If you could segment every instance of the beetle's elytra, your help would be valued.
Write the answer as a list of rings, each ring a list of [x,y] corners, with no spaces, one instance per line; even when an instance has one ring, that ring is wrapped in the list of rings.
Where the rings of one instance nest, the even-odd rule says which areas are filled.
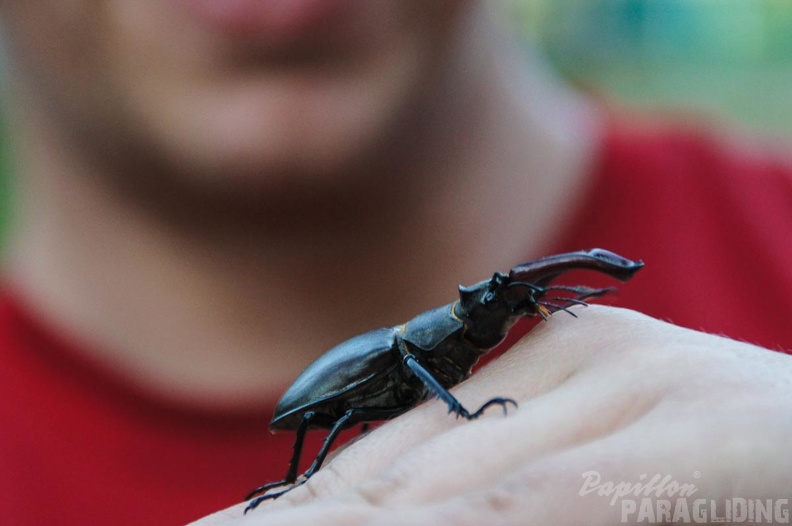
[[[515,322],[523,316],[539,316],[545,319],[560,309],[573,314],[567,307],[606,293],[611,289],[549,285],[560,274],[577,269],[586,269],[605,274],[623,282],[631,278],[644,264],[640,261],[632,261],[602,248],[550,256],[515,266],[506,274],[498,272],[490,279],[468,287],[459,287],[459,301],[420,314],[403,325],[374,330],[352,338],[331,349],[310,365],[283,395],[277,406],[270,426],[272,430],[297,432],[293,452],[285,479],[256,488],[246,497],[251,500],[245,511],[253,509],[264,500],[275,498],[307,481],[321,466],[340,431],[356,424],[392,418],[405,412],[430,395],[441,398],[458,418],[475,419],[493,404],[504,408],[517,403],[508,398],[495,397],[471,413],[447,390],[468,377],[478,358],[502,341]],[[305,433],[312,428],[330,429],[329,434],[311,466],[298,481],[298,469]],[[263,494],[268,490],[284,486],[291,486],[276,493]]]

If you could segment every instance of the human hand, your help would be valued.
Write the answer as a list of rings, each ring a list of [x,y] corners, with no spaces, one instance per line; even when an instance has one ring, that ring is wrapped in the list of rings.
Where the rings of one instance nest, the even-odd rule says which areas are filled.
[[[495,395],[513,398],[520,404],[505,417],[496,407],[476,421],[455,420],[440,401],[431,401],[382,426],[340,452],[305,485],[242,516],[243,504],[196,522],[195,526],[243,524],[385,524],[600,524],[673,521],[704,522],[751,513],[752,517],[767,508],[771,520],[789,522],[789,499],[792,494],[792,461],[787,451],[792,440],[792,357],[735,341],[679,328],[627,310],[595,306],[575,310],[580,319],[558,314],[538,326],[508,352],[452,391],[466,407],[476,407]]]

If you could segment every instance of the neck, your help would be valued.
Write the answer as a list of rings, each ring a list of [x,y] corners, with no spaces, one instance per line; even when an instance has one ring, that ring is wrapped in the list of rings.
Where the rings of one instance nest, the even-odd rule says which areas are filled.
[[[564,218],[564,206],[574,200],[594,140],[594,119],[576,98],[550,85],[537,64],[516,65],[493,44],[479,55],[463,79],[450,71],[435,99],[446,101],[403,136],[420,138],[420,147],[405,140],[401,150],[382,152],[378,166],[389,166],[393,174],[370,173],[379,184],[361,188],[354,195],[339,193],[332,207],[315,207],[311,218],[285,207],[277,223],[239,218],[216,228],[198,228],[147,209],[121,191],[90,162],[49,129],[32,109],[19,121],[22,131],[16,164],[27,167],[20,184],[20,211],[9,249],[9,279],[46,319],[88,342],[97,359],[117,367],[151,390],[194,403],[239,406],[276,394],[314,358],[343,339],[369,329],[401,323],[421,311],[454,300],[456,285],[473,283],[548,249]],[[461,97],[442,97],[450,84],[466,88]],[[518,69],[527,69],[525,78],[512,78]]]

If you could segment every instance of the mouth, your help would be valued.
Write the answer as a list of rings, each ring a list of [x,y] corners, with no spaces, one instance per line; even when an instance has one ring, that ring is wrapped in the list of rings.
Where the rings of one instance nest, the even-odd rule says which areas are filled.
[[[333,29],[352,13],[352,0],[176,0],[202,25],[233,38],[255,42],[261,45],[279,47],[288,46],[308,37]]]

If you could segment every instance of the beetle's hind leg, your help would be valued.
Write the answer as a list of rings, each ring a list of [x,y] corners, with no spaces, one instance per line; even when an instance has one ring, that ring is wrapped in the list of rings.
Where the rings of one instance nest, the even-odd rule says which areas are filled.
[[[253,499],[245,510],[246,514],[250,509],[254,509],[262,501],[280,496],[283,492],[275,494],[261,495],[271,489],[288,485],[293,484],[297,481],[297,474],[305,437],[311,422],[316,416],[315,412],[310,411],[305,413],[296,434],[295,442],[293,446],[293,453],[289,463],[289,468],[283,480],[266,484],[256,488],[247,495],[244,500],[249,500]]]
[[[494,405],[500,405],[506,414],[508,405],[518,406],[517,402],[511,399],[498,397],[490,400],[484,404],[476,411],[471,413],[444,387],[434,378],[430,372],[419,363],[413,354],[406,354],[403,359],[405,364],[426,386],[433,394],[448,404],[449,413],[454,412],[457,417],[461,417],[469,420],[475,419],[482,415],[486,409]]]
[[[330,431],[325,439],[319,452],[311,465],[298,482],[297,473],[304,443],[304,438],[312,420],[326,420],[331,417],[313,412],[306,412],[298,430],[293,449],[293,453],[287,473],[283,480],[263,485],[249,493],[245,500],[252,499],[246,508],[244,513],[256,508],[260,503],[266,500],[273,500],[303,484],[320,468],[340,432],[355,414],[355,410],[351,409],[333,423]],[[288,485],[291,486],[279,492],[265,494],[261,494],[271,489]]]
[[[332,426],[312,464],[298,480],[297,472],[304,442],[304,437],[312,420],[328,422],[329,416],[313,412],[306,412],[297,432],[294,447],[294,451],[286,477],[281,481],[270,483],[255,489],[244,500],[252,499],[246,508],[244,513],[256,508],[262,501],[275,499],[303,484],[320,469],[329,452],[342,430],[356,423],[388,419],[401,412],[401,408],[354,408],[346,411],[341,417],[334,421],[329,420]],[[264,491],[288,485],[292,485],[282,491],[261,495]]]

